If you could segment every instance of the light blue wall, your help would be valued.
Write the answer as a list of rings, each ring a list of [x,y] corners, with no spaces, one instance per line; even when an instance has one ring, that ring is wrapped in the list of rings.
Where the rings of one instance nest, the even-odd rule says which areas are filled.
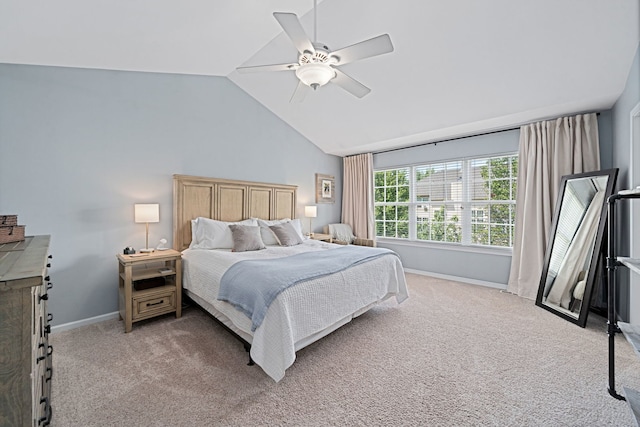
[[[506,286],[509,276],[511,260],[511,251],[477,252],[457,249],[450,246],[433,244],[429,246],[385,239],[379,242],[379,246],[391,248],[400,255],[404,266],[411,269],[464,279],[486,282],[489,284]],[[466,157],[499,155],[500,154],[518,152],[520,130],[518,129],[442,142],[435,145],[426,145],[383,153],[374,155],[374,168],[379,169]],[[612,137],[611,114],[607,110],[598,117],[602,169],[611,167],[612,155],[611,145]]]
[[[626,189],[640,185],[640,167],[636,162],[635,177],[635,182],[630,182],[629,175],[632,160],[630,155],[631,141],[631,126],[630,113],[640,101],[640,45],[636,52],[624,90],[612,109],[613,135],[613,156],[614,166],[620,168],[617,189]],[[640,309],[640,292],[634,288],[634,292],[630,293],[629,284],[630,277],[626,268],[618,269],[620,298],[619,311],[623,320],[628,320],[631,313],[635,313],[632,321],[638,324]],[[617,231],[618,253],[625,256],[629,255],[630,247],[628,206],[616,210],[619,214],[616,225]],[[640,147],[636,146],[634,150],[637,162],[640,151]],[[636,225],[640,218],[634,218]]]
[[[402,242],[395,243],[390,238],[378,242],[379,247],[387,247],[397,252],[406,268],[455,277],[468,279],[506,286],[509,274],[511,258],[510,253],[493,254],[462,251],[443,245],[426,246],[418,244],[413,245]],[[519,129],[503,132],[464,138],[434,144],[374,154],[374,169],[380,169],[465,157],[512,153],[518,151]]]
[[[613,160],[616,167],[620,168],[618,180],[618,188],[628,188],[631,184],[628,179],[628,175],[630,164],[630,113],[635,106],[640,102],[640,46],[636,52],[624,90],[612,109],[613,133]]]
[[[51,272],[54,284],[50,305],[56,325],[117,311],[117,264],[115,255],[128,245],[144,247],[144,225],[133,223],[133,205],[137,202],[156,202],[160,204],[160,224],[150,224],[150,244],[155,245],[162,236],[172,241],[172,174],[184,174],[298,185],[298,217],[303,217],[303,205],[314,202],[314,173],[322,173],[336,176],[336,205],[318,205],[318,217],[313,221],[317,232],[323,224],[340,221],[342,177],[342,158],[326,154],[225,78],[0,64],[0,213],[18,214],[20,223],[26,225],[27,234],[51,234],[53,261]]]

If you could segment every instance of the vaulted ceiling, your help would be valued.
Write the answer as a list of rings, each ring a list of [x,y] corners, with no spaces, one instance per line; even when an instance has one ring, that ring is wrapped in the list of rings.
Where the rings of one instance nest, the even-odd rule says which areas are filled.
[[[394,52],[341,66],[341,70],[373,90],[361,100],[332,84],[319,88],[300,103],[289,102],[298,80],[292,71],[239,74],[234,69],[239,66],[296,62],[298,52],[272,15],[273,11],[297,13],[310,39],[314,34],[313,0],[129,0],[72,0],[38,1],[0,0],[0,62],[7,63],[219,76],[225,76],[328,154],[344,155],[407,146],[430,141],[506,128],[540,119],[611,108],[623,90],[640,38],[640,0],[521,0],[324,0],[317,3],[317,40],[334,50],[388,32],[395,48]]]

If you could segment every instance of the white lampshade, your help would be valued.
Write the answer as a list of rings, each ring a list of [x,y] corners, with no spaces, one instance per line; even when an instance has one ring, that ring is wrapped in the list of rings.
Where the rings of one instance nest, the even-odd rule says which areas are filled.
[[[326,64],[320,63],[311,63],[300,66],[296,71],[296,76],[306,85],[314,88],[319,86],[323,86],[336,76],[336,74],[332,67]]]
[[[311,205],[313,206],[305,206],[305,217],[313,218],[317,217],[317,206]]]
[[[159,222],[159,204],[134,204],[135,213],[134,215],[136,223],[155,223]]]

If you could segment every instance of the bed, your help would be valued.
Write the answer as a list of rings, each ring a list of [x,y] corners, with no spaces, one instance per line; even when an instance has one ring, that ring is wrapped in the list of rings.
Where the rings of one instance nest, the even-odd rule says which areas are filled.
[[[248,316],[231,303],[217,299],[221,283],[226,273],[249,260],[287,260],[335,255],[342,246],[310,239],[301,239],[302,243],[289,246],[267,244],[264,249],[234,253],[228,248],[213,248],[190,244],[201,241],[192,228],[192,220],[199,218],[229,223],[258,218],[270,224],[287,223],[300,225],[295,218],[297,190],[296,186],[178,175],[174,175],[174,248],[183,252],[183,285],[186,295],[210,314],[244,343],[253,361],[261,367],[267,375],[277,382],[284,377],[286,369],[292,365],[297,351],[325,336],[386,299],[394,297],[399,304],[408,297],[404,273],[400,259],[391,251],[377,253],[352,266],[327,274],[322,274],[283,289],[268,306],[261,322],[256,326]],[[373,248],[361,248],[360,250],[385,250]]]

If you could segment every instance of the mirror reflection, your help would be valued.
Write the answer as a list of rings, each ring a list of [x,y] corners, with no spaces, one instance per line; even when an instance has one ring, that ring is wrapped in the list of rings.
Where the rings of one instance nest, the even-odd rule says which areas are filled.
[[[611,194],[617,170],[611,170],[563,177],[559,199],[555,217],[536,304],[584,326],[590,302],[604,226],[605,205],[607,197]]]

